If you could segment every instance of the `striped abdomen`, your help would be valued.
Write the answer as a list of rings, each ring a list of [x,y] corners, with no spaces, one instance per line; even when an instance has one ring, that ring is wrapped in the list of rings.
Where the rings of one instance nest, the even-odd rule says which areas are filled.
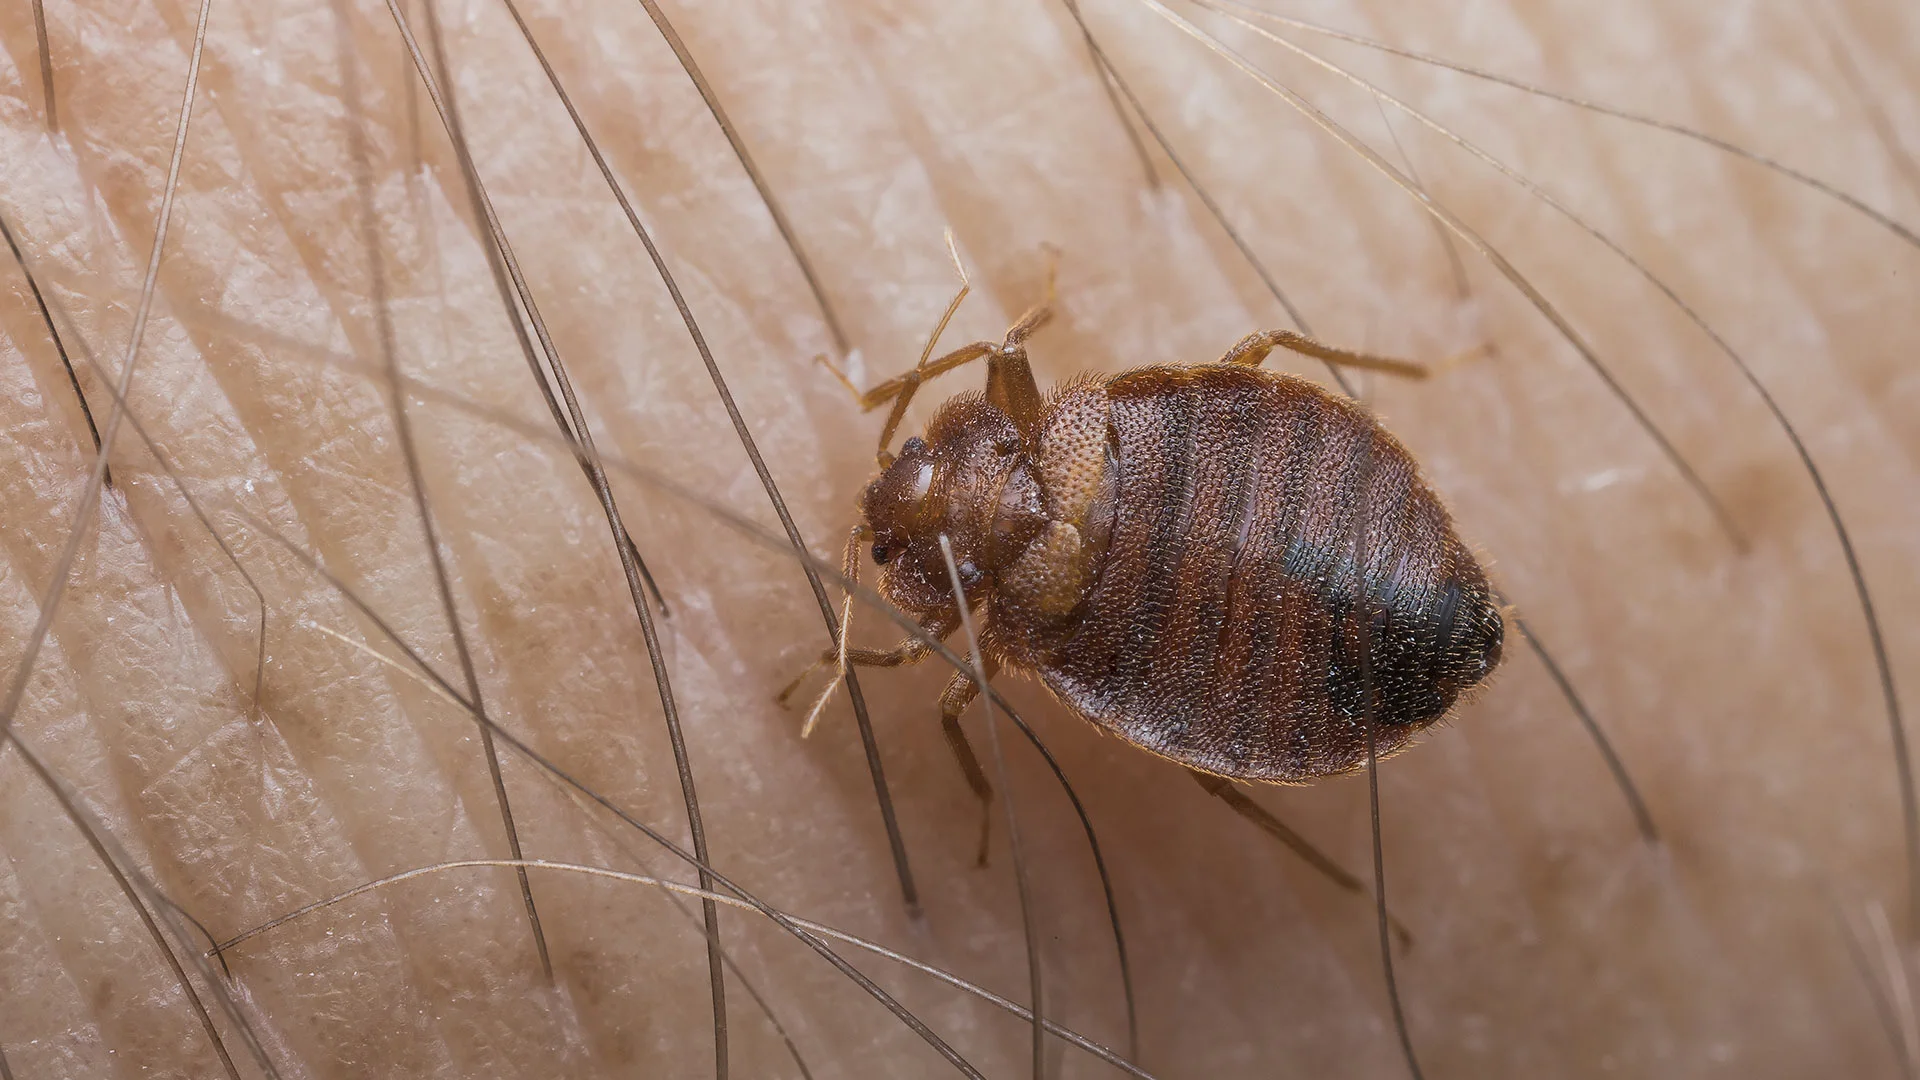
[[[1405,450],[1361,409],[1296,378],[1246,367],[1139,368],[1086,390],[1104,389],[1114,496],[1113,532],[1093,586],[1064,640],[1033,661],[1049,685],[1080,712],[1142,747],[1207,771],[1252,779],[1301,780],[1356,769],[1366,758],[1363,718],[1370,697],[1380,754],[1390,753],[1447,712],[1461,691],[1481,680],[1498,660],[1503,625],[1482,572]],[[1359,578],[1369,597],[1362,614]]]

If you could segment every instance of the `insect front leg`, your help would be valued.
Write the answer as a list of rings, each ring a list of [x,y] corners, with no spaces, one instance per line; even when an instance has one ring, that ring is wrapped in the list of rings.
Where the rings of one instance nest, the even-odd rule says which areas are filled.
[[[981,802],[982,810],[979,844],[976,863],[980,866],[986,865],[988,855],[993,789],[959,722],[961,716],[980,691],[967,670],[956,674],[941,694],[940,701],[943,733],[971,789]],[[987,677],[991,678],[999,666],[990,660],[981,664]]]
[[[882,429],[877,456],[883,467],[891,461],[886,449],[897,429],[915,392],[924,381],[999,351],[1000,346],[992,342],[982,341],[968,344],[930,361],[924,360],[911,371],[882,383],[860,397],[861,408],[869,411],[891,400],[893,406]]]
[[[1009,328],[999,349],[990,357],[986,394],[987,401],[1011,417],[1030,453],[1038,450],[1039,433],[1045,419],[1045,404],[1031,370],[1025,345],[1028,338],[1051,320],[1056,296],[1055,286],[1058,252],[1050,247],[1044,300],[1029,309]]]
[[[892,649],[887,650],[865,649],[850,649],[846,652],[849,665],[880,667],[895,667],[908,666],[919,663],[932,653],[933,647],[930,643],[919,638],[909,638]],[[830,651],[828,657],[833,655]]]
[[[1250,334],[1237,343],[1220,359],[1219,363],[1243,366],[1259,366],[1274,347],[1281,347],[1337,365],[1372,370],[1399,377],[1425,379],[1430,375],[1429,367],[1414,362],[1343,349],[1321,343],[1298,333],[1284,330],[1269,330]]]
[[[1011,416],[1030,448],[1035,444],[1044,412],[1044,402],[1030,370],[1025,350],[1025,339],[1051,319],[1057,252],[1050,250],[1045,299],[1023,314],[1009,329],[1001,343],[978,341],[931,359],[934,346],[970,290],[970,283],[948,232],[948,246],[962,285],[942,315],[913,369],[861,393],[841,369],[824,355],[817,358],[852,394],[865,412],[891,401],[893,406],[881,433],[876,458],[883,469],[894,460],[887,449],[915,392],[924,381],[983,357],[990,357],[987,392],[988,400]]]
[[[933,641],[943,640],[957,626],[957,618],[923,625],[924,638],[909,638],[891,650],[848,648],[847,643],[853,615],[853,593],[859,586],[859,545],[873,535],[865,524],[852,528],[843,553],[842,572],[848,582],[848,594],[842,611],[837,641],[804,669],[775,697],[779,706],[787,707],[792,696],[813,672],[824,666],[833,666],[834,674],[809,711],[801,732],[803,738],[808,736],[851,666],[896,667],[918,663],[933,651]]]
[[[1002,344],[990,354],[986,392],[987,401],[1006,414],[1014,423],[1029,451],[1037,450],[1040,429],[1045,420],[1045,404],[1031,369],[1025,345],[1025,339],[1051,319],[1051,306],[1043,304],[1030,309],[1010,328]]]
[[[890,650],[847,648],[843,654],[838,648],[828,648],[775,697],[782,708],[787,706],[792,696],[814,671],[824,666],[834,666],[835,674],[816,700],[802,726],[802,737],[809,735],[827,703],[843,681],[845,669],[840,666],[843,656],[845,665],[890,668],[908,666],[921,662],[934,651],[932,644],[919,638],[909,638]],[[929,626],[924,628],[930,639],[939,640],[951,633],[952,627]]]
[[[933,645],[918,638],[909,638],[892,649],[882,650],[863,648],[850,648],[845,651],[845,662],[850,666],[864,666],[888,668],[909,666],[920,662],[932,653]],[[837,648],[828,648],[777,695],[776,700],[784,706],[808,676],[821,667],[837,664],[842,656]],[[951,632],[951,628],[927,627],[928,637],[939,639]]]
[[[1051,306],[1042,304],[1028,310],[1008,331],[1002,343],[974,342],[917,365],[913,370],[878,385],[857,397],[863,409],[870,410],[890,401],[894,404],[881,433],[879,458],[883,465],[891,463],[886,451],[916,390],[927,380],[984,357],[988,358],[987,400],[1009,416],[1030,447],[1034,446],[1044,417],[1044,401],[1030,367],[1025,346],[1025,339],[1051,319]]]

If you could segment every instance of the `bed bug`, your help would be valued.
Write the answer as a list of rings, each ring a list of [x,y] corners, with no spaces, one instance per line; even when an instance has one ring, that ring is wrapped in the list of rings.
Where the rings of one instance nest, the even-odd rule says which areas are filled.
[[[870,541],[881,594],[919,621],[928,639],[946,639],[959,625],[962,598],[975,614],[984,669],[1033,672],[1077,714],[1134,745],[1187,767],[1215,794],[1226,796],[1224,779],[1296,784],[1357,770],[1376,757],[1400,751],[1492,672],[1500,660],[1504,621],[1485,574],[1407,450],[1361,406],[1307,381],[1258,366],[1278,346],[1341,364],[1419,373],[1413,364],[1333,348],[1286,330],[1251,333],[1214,363],[1145,366],[1112,375],[1082,376],[1043,396],[1030,369],[1025,342],[1050,314],[1046,304],[1026,313],[999,342],[978,341],[931,360],[932,342],[914,370],[858,395],[864,409],[894,405],[881,435],[880,472],[859,498],[863,520],[848,543],[847,574],[857,575],[857,544]],[[885,449],[922,382],[982,358],[988,363],[985,393],[956,395],[894,456]],[[957,722],[978,689],[964,671],[941,694],[942,727],[975,793],[988,800],[992,791]],[[896,668],[925,659],[932,646],[915,637],[890,650],[831,649],[820,662]],[[939,541],[948,536],[964,598],[956,596]]]

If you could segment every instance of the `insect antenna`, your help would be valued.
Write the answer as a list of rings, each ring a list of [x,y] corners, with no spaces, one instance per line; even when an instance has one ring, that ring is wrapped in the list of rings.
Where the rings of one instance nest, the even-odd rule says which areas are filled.
[[[1044,1072],[1045,1028],[1043,1017],[1043,990],[1041,965],[1036,938],[1030,882],[1019,831],[1014,795],[990,699],[983,701],[988,739],[1005,818],[1020,910],[1028,970],[1032,1033],[1031,1044],[1032,1080],[1040,1080]],[[970,675],[979,689],[984,690],[988,683],[981,646],[948,536],[941,532],[938,540],[969,651]]]
[[[574,104],[512,0],[503,1],[597,167],[664,284],[714,386],[715,391],[793,549],[804,552],[807,546],[737,405],[707,341],[679,285]],[[910,916],[919,914],[920,902],[866,702],[857,677],[849,670],[844,677],[904,902]],[[803,559],[802,567],[831,640],[838,642],[843,632],[826,589],[814,567]]]
[[[834,673],[809,710],[801,726],[800,735],[803,739],[810,735],[838,687],[844,682],[853,667],[847,660],[853,609],[853,596],[849,592],[844,599],[838,625],[837,640],[831,661]],[[859,545],[868,532],[863,526],[856,526],[850,533],[843,553],[842,574],[851,582],[858,582],[859,560]],[[783,706],[811,673],[829,661],[817,660],[801,672],[775,699]]]
[[[843,370],[824,355],[816,358],[854,397],[864,412],[889,402],[893,404],[878,438],[877,460],[883,469],[894,461],[888,447],[918,389],[926,380],[998,350],[1002,344],[993,342],[975,342],[933,359],[933,350],[971,290],[970,277],[958,253],[952,229],[948,227],[944,234],[946,247],[960,284],[928,338],[914,367],[865,391],[859,390]],[[1047,295],[1053,295],[1050,275]]]
[[[439,78],[432,73],[406,18],[394,0],[386,2],[416,70],[452,142],[470,198],[493,241],[481,247],[498,253],[498,260],[511,276],[515,292],[537,335],[566,405],[578,446],[587,457],[590,476],[618,552],[649,657],[683,797],[694,853],[699,862],[702,887],[709,887],[710,858],[691,764],[654,618],[646,602],[639,573],[638,553],[631,543],[615,499],[594,450],[592,435],[569,379],[475,167],[460,122],[450,80],[444,98],[439,84],[449,76],[434,3],[428,0],[425,10]],[[716,1077],[724,1080],[729,1071],[724,966],[721,959],[718,910],[709,900],[703,902],[713,1018]],[[502,302],[513,322],[513,296],[503,289]],[[504,284],[496,269],[496,287]]]
[[[247,516],[248,523],[256,530],[268,536],[290,551],[304,564],[327,580],[332,587],[347,599],[405,654],[417,669],[403,669],[408,677],[428,684],[437,695],[463,709],[480,725],[498,733],[499,738],[524,754],[531,753],[525,746],[460,696],[444,679],[426,665],[425,660],[398,639],[389,626],[348,588],[316,563],[312,557],[275,530]],[[1103,856],[1091,824],[1077,795],[1066,781],[1056,761],[1021,718],[1009,708],[1009,716],[1020,728],[1041,752],[1061,783],[1085,829],[1091,850],[1099,871],[1113,925],[1128,1003],[1130,1035],[1137,1045],[1137,1021],[1134,1016],[1131,974],[1117,913],[1114,908],[1114,894]],[[557,440],[565,443],[565,437],[546,433],[502,415],[496,415],[456,396],[438,392],[402,373],[398,375],[399,383],[409,392],[418,394],[426,398],[461,407],[507,426],[513,427],[526,437],[543,441]],[[893,959],[910,964],[939,977],[950,984],[980,995],[1000,1006],[1016,1013],[1023,1019],[1031,1019],[1031,1013],[1012,1003],[988,994],[946,973],[931,969],[910,959],[842,934],[829,935],[868,946]],[[210,954],[225,963],[225,953],[243,941],[300,914],[366,891],[367,885],[345,894],[307,906],[293,913],[214,945]],[[1062,1038],[1100,1056],[1133,1075],[1142,1076],[1150,1075],[1128,1061],[1052,1022],[1043,1020],[1044,1029],[1052,1035]],[[152,439],[136,416],[129,412],[124,417],[172,478],[176,486],[194,508],[200,505],[168,460],[163,449]],[[537,754],[533,756],[535,763],[548,770],[557,781],[572,785],[572,789],[591,798],[597,803],[612,810],[619,816],[652,835],[650,831],[634,823],[602,797],[581,785],[563,772],[559,772]],[[446,865],[453,866],[490,866],[519,869],[552,864],[534,860],[481,860]],[[772,537],[761,534],[743,519],[729,522],[746,531],[767,546],[772,547],[780,543]],[[201,519],[223,550],[230,550],[223,536],[202,513]],[[370,376],[376,376],[381,372],[373,366],[342,361],[342,366],[351,366]],[[367,647],[316,624],[313,629],[347,640],[350,645],[364,651]],[[85,348],[83,339],[80,343],[85,358],[98,369],[98,363]],[[616,460],[609,460],[609,464],[634,472],[643,472]],[[298,343],[275,338],[277,343],[295,349],[302,348]],[[987,694],[1007,708],[1005,701],[989,686]],[[801,919],[794,922],[811,930],[821,929],[817,924],[810,924]],[[403,879],[414,871],[382,880],[383,883]],[[383,664],[394,665],[398,663],[376,653]],[[116,407],[121,401],[110,384],[107,391],[114,396]],[[688,492],[676,492],[699,503],[699,498]],[[752,907],[751,898],[747,900],[728,901]],[[243,565],[235,564],[242,574],[247,575]],[[699,894],[700,890],[679,887],[683,890]],[[1138,1057],[1136,1049],[1129,1052],[1131,1057]],[[240,330],[245,328],[235,324],[234,329]],[[871,602],[876,602],[876,598],[866,597]],[[758,997],[753,991],[749,990],[750,995]],[[705,893],[711,897],[719,894]]]

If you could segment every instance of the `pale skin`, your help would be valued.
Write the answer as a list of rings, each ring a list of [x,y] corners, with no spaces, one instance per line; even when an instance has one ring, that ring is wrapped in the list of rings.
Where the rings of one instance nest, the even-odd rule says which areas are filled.
[[[1833,912],[1884,905],[1903,940],[1904,870],[1887,732],[1859,614],[1819,502],[1780,434],[1718,353],[1621,264],[1402,116],[1393,125],[1423,180],[1553,298],[1698,467],[1752,541],[1740,555],[1572,349],[1464,248],[1468,295],[1415,202],[1137,6],[1088,7],[1107,49],[1325,343],[1431,364],[1489,343],[1495,353],[1426,380],[1363,383],[1618,742],[1671,842],[1650,853],[1548,676],[1515,640],[1495,684],[1381,773],[1390,893],[1417,942],[1397,970],[1427,1076],[1898,1076]],[[130,427],[115,442],[113,479],[15,723],[175,902],[223,936],[390,872],[507,852],[478,737],[462,711],[348,641],[407,663],[367,620],[239,513],[262,519],[317,555],[457,687],[463,688],[387,402],[328,8],[215,3],[197,111],[131,404],[266,594],[269,662],[255,711],[256,601]],[[675,271],[804,537],[833,563],[881,427],[809,359],[827,351],[864,387],[908,371],[954,287],[941,230],[951,226],[976,282],[950,340],[995,339],[1042,289],[1049,243],[1060,251],[1056,318],[1025,342],[1040,387],[1088,370],[1207,361],[1285,314],[1160,158],[1153,192],[1069,17],[1045,6],[873,4],[671,11],[807,246],[858,360],[843,356],[731,152],[637,5],[522,9]],[[600,509],[568,451],[501,423],[551,430],[477,245],[457,167],[383,8],[365,4],[349,20],[400,366],[494,414],[409,398],[426,487],[489,713],[632,814],[682,838],[685,814],[646,654]],[[844,695],[806,741],[772,694],[832,639],[795,564],[632,478],[615,478],[622,510],[673,611],[661,630],[716,863],[768,900],[1024,998],[1027,971],[1005,842],[979,870],[977,801],[934,720],[948,670],[861,673],[926,914],[907,918]],[[1853,527],[1907,701],[1920,701],[1920,505],[1914,249],[1832,202],[1693,145],[1348,49],[1327,55],[1375,72],[1614,232],[1716,325],[1785,400]],[[282,1075],[704,1075],[714,1068],[706,958],[698,928],[647,888],[548,871],[531,878],[557,981],[545,983],[510,869],[454,870],[361,897],[253,939],[228,957]],[[1380,982],[1371,911],[1180,775],[1003,678],[1006,694],[1053,748],[1100,830],[1133,956],[1145,1067],[1163,1076],[1405,1075]],[[1766,6],[1732,28],[1689,6],[1648,2],[1601,12],[1496,5],[1467,28],[1440,6],[1339,5],[1330,22],[1699,127],[1831,180],[1910,225],[1920,18],[1899,4],[1836,8],[1866,100],[1798,9]],[[497,5],[441,13],[481,171],[602,445],[777,528],[665,291]],[[0,206],[53,301],[97,420],[113,403],[76,339],[112,371],[124,359],[183,90],[195,9],[171,3],[47,5],[64,143],[46,141],[31,5],[0,8]],[[9,749],[0,776],[0,1046],[15,1077],[222,1074],[167,966],[91,850]],[[88,478],[92,443],[30,296],[10,263],[0,289],[1,671],[13,672]],[[1029,750],[1007,743],[1043,934],[1048,1015],[1124,1053],[1125,1027],[1105,911],[1078,826]],[[726,914],[724,945],[777,1011],[816,1076],[943,1075],[941,1059],[827,964],[750,914]],[[694,880],[691,872],[502,750],[527,854]],[[1027,1025],[936,982],[855,957],[988,1076],[1026,1074]],[[1247,794],[1364,879],[1369,862],[1364,779]],[[733,1074],[799,1075],[759,1011],[729,979]],[[1373,103],[1256,50],[1397,163]],[[897,436],[976,377],[971,369],[924,387]],[[864,607],[855,647],[896,640]],[[1057,1075],[1115,1075],[1067,1048]],[[1277,351],[1266,363],[1324,380],[1318,363]],[[958,721],[984,750],[978,705]],[[1878,138],[1871,99],[1902,146]]]

